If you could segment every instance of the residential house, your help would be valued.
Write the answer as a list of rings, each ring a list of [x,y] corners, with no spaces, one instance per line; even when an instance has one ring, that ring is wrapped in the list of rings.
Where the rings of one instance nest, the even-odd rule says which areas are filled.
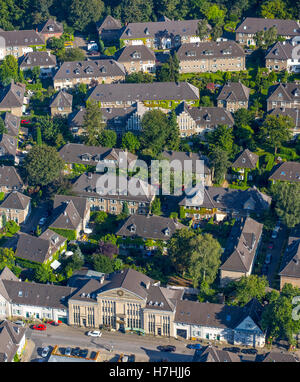
[[[121,34],[120,39],[126,46],[135,45],[145,45],[149,48],[159,50],[172,49],[186,43],[201,42],[197,32],[199,20],[171,20],[165,17],[156,22],[150,22],[128,23],[126,27]],[[207,40],[208,36],[204,39]]]
[[[11,220],[15,221],[19,225],[25,223],[30,214],[31,210],[31,198],[15,190],[11,191],[0,204],[0,215],[2,219],[0,219],[0,226],[2,227],[3,223],[3,215],[5,215],[5,220],[7,221]]]
[[[17,153],[18,139],[15,137],[13,137],[4,133],[0,135],[0,160],[11,162],[15,163],[13,164],[18,164],[19,162],[19,158],[17,157]]]
[[[56,38],[60,38],[62,35],[64,30],[63,29],[63,24],[58,22],[57,21],[53,19],[50,19],[48,20],[39,26],[38,30],[45,40],[46,41],[47,39],[55,37]]]
[[[249,101],[250,89],[246,87],[246,86],[239,82],[227,82],[221,89],[219,94],[217,98],[217,103],[218,107],[222,107],[226,108],[229,112],[234,112],[241,108],[245,108],[247,109],[249,105]]]
[[[99,83],[106,84],[111,84],[117,82],[124,81],[126,73],[123,65],[111,59],[107,59],[103,60],[94,60],[82,61],[64,62],[56,72],[53,78],[53,82],[55,90],[66,88],[71,88],[79,84],[85,84],[89,86],[94,86]]]
[[[285,181],[290,183],[293,182],[299,182],[300,180],[300,163],[298,162],[292,162],[286,161],[288,162],[282,162],[277,165],[274,166],[272,170],[270,175],[269,180],[271,180],[273,184],[279,181]]]
[[[299,23],[295,20],[273,19],[246,17],[236,29],[236,41],[242,44],[247,45],[256,45],[254,38],[255,34],[260,31],[264,31],[264,32],[272,27],[276,27],[278,35],[287,39],[291,39],[295,36],[299,35],[300,31],[299,27]]]
[[[164,150],[161,155],[170,162],[175,161],[180,164],[182,171],[184,171],[185,167],[185,163],[187,163],[186,171],[190,171],[190,163],[191,165],[191,170],[193,175],[197,173],[203,176],[205,186],[212,186],[211,171],[208,165],[208,158],[200,153],[186,152],[180,151]],[[196,162],[201,160],[201,164],[198,162],[198,166]]]
[[[299,359],[297,355],[288,353],[281,351],[282,352],[276,351],[272,351],[265,354],[264,353],[264,358],[262,362],[280,362],[278,363],[287,362],[299,362]]]
[[[24,96],[25,90],[25,84],[14,83],[12,80],[11,84],[4,88],[0,93],[0,112],[4,111],[8,111],[17,116],[21,117],[25,108],[24,104],[25,102]]]
[[[120,37],[122,32],[122,25],[120,21],[114,18],[110,15],[107,15],[105,19],[100,21],[101,22],[96,23],[97,30],[99,35],[99,37],[105,44],[109,44],[115,42],[119,42]]]
[[[23,328],[7,320],[3,320],[0,324],[0,362],[14,362],[15,355],[20,356],[25,346],[25,334],[26,328]],[[2,315],[0,312],[0,316]]]
[[[271,70],[280,71],[285,70],[291,73],[291,72],[298,73],[300,70],[300,64],[298,52],[299,48],[297,41],[294,40],[290,41],[277,42],[271,47],[267,51],[265,55],[265,66]]]
[[[235,179],[236,178],[240,180],[252,180],[252,175],[248,173],[256,169],[257,169],[258,165],[259,156],[248,149],[245,149],[238,154],[235,160],[232,164],[231,166],[234,172],[239,173],[237,174],[233,174],[233,178]]]
[[[72,190],[78,196],[86,197],[91,203],[91,210],[99,210],[113,214],[120,214],[123,210],[123,206],[125,202],[128,204],[130,214],[148,214],[150,207],[150,205],[154,199],[155,195],[153,188],[146,181],[134,179],[128,181],[135,190],[132,192],[126,188],[127,180],[127,176],[117,176],[116,178],[112,176],[108,176],[97,173],[84,173],[74,183]],[[103,177],[103,181],[99,178]]]
[[[270,207],[271,199],[272,198],[260,192],[256,187],[250,188],[246,190],[205,186],[203,195],[201,189],[196,188],[194,193],[184,196],[182,200],[179,202],[181,218],[188,217],[197,220],[207,219],[214,217],[217,221],[221,221],[227,216],[238,218],[254,213],[260,216]]]
[[[22,180],[15,167],[11,166],[7,166],[1,165],[0,168],[0,192],[2,192],[6,194],[11,192],[15,190],[21,192],[24,190],[24,184]]]
[[[257,347],[263,347],[265,344],[265,334],[262,330],[259,323],[261,314],[262,307],[257,301],[253,299],[248,304],[243,307],[225,305],[221,304],[194,302],[196,301],[182,300],[178,301],[176,308],[176,312],[174,320],[174,336],[186,339],[196,339],[211,340],[230,343],[230,344]]]
[[[0,274],[0,299],[5,309],[5,313],[3,314],[3,318],[7,317],[41,319],[47,319],[56,321],[60,320],[66,324],[68,321],[68,299],[71,294],[74,293],[75,289],[67,286],[62,286],[19,281],[19,280],[8,268],[4,268]]]
[[[154,52],[145,45],[130,45],[132,46],[127,46],[122,49],[118,54],[116,58],[118,62],[124,65],[127,74],[136,73],[134,72],[154,73],[156,69],[156,58]]]
[[[76,240],[81,232],[84,228],[82,219],[79,213],[72,200],[68,198],[69,199],[61,203],[53,210],[52,215],[50,221],[49,228],[55,232],[60,234],[70,240]]]
[[[259,247],[263,228],[263,224],[259,223],[250,217],[248,217],[240,221],[236,221],[229,236],[223,256],[223,262],[220,268],[220,285],[223,287],[230,282],[239,280],[242,276],[249,276],[252,272]]]
[[[284,254],[281,264],[279,273],[280,279],[280,289],[282,289],[285,284],[290,284],[296,287],[300,287],[300,226],[294,228],[291,233],[289,237],[287,247]]]
[[[57,64],[56,57],[49,51],[36,51],[34,52],[30,52],[20,58],[19,63],[19,67],[21,71],[33,70],[33,68],[38,67],[40,68],[40,77],[52,77],[55,68]]]
[[[231,352],[219,349],[216,347],[212,345],[207,345],[209,346],[204,346],[200,349],[195,351],[193,359],[193,362],[241,362],[241,361],[240,357],[236,354]]]
[[[294,127],[292,131],[293,136],[294,140],[300,133],[300,114],[299,116],[300,111],[299,108],[284,108],[286,107],[280,108],[281,107],[271,110],[269,114],[274,115],[278,117],[279,115],[291,117],[294,122]]]
[[[4,122],[5,128],[7,129],[7,133],[6,134],[11,136],[14,137],[18,137],[20,128],[20,121],[21,121],[20,117],[19,117],[8,112],[3,113],[1,116]]]
[[[174,107],[184,100],[189,104],[197,105],[199,100],[199,89],[196,87],[186,82],[154,82],[152,83],[132,83],[104,84],[96,86],[91,92],[88,97],[88,99],[93,99],[101,103],[101,107],[109,108],[116,107],[122,108],[126,107],[130,107],[138,101],[142,102],[147,107],[154,107],[168,109]]]
[[[60,235],[49,229],[47,229],[43,234],[38,237],[23,233],[19,233],[15,256],[17,259],[25,260],[33,263],[46,264],[51,264],[53,261],[58,259],[59,254],[62,249],[66,247],[66,238]]]
[[[8,31],[0,30],[0,41],[2,42],[0,50],[0,60],[2,60],[8,55],[13,55],[17,59],[22,56],[29,52],[33,52],[34,48],[38,49],[46,44],[43,36],[34,30],[18,30]]]
[[[53,116],[57,115],[68,116],[72,111],[73,96],[65,91],[61,90],[56,94],[54,96],[50,103],[51,116],[52,115]]]
[[[184,44],[179,47],[177,51],[177,55],[179,62],[180,73],[198,73],[205,72],[228,71],[236,71],[245,70],[245,54],[243,49],[236,43],[233,41],[230,40],[224,41],[217,42],[213,41],[207,42],[200,42],[189,44]]]
[[[285,83],[287,84],[277,83],[279,84],[269,87],[269,95],[267,99],[267,111],[277,108],[295,108],[300,109],[300,85],[296,83]]]
[[[181,137],[185,137],[195,135],[201,135],[205,140],[205,134],[215,129],[219,125],[223,124],[233,128],[234,120],[230,112],[224,108],[220,107],[191,107],[184,102],[180,103],[175,110],[177,117],[177,121]]]
[[[76,209],[81,220],[81,230],[84,231],[90,219],[90,205],[89,201],[85,198],[81,197],[65,195],[55,195],[53,205],[53,210],[57,210],[59,208],[63,205],[68,203],[72,201],[75,208]]]

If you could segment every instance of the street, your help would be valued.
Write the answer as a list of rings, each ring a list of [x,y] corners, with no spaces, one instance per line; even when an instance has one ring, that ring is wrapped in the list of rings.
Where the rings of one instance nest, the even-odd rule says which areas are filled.
[[[272,255],[271,263],[269,264],[267,277],[269,282],[270,287],[272,287],[274,280],[277,275],[279,267],[280,258],[283,247],[285,241],[287,230],[285,226],[281,225],[276,239],[269,239],[271,240],[269,241],[274,243],[273,249],[269,249],[268,248],[267,253],[271,253]]]

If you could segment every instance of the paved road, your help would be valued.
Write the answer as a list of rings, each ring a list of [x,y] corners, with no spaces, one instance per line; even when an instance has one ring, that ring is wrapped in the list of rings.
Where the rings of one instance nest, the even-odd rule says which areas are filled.
[[[278,268],[280,260],[281,253],[284,245],[287,232],[287,231],[286,227],[281,225],[276,239],[272,239],[269,241],[274,243],[273,249],[267,249],[267,253],[271,252],[272,256],[272,259],[270,264],[269,265],[267,277],[269,282],[270,287],[272,287],[273,279],[277,276]]]

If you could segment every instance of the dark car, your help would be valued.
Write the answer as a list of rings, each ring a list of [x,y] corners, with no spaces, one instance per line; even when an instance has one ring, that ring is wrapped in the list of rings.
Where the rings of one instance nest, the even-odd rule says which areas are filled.
[[[238,353],[242,350],[240,348],[236,347],[226,347],[228,348],[223,348],[224,352],[225,351],[236,353]]]
[[[187,347],[189,349],[193,349],[197,350],[198,348],[198,350],[202,348],[202,345],[198,343],[194,343],[196,344],[188,344]]]
[[[264,264],[262,268],[262,273],[263,275],[267,275],[268,271],[268,265],[266,264]]]
[[[77,347],[73,349],[72,350],[71,354],[74,356],[77,356],[78,357],[80,353],[80,349],[81,348]]]
[[[88,353],[88,349],[82,349],[81,351],[80,349],[79,355],[80,357],[85,358],[87,357]]]
[[[259,352],[255,349],[243,349],[242,348],[241,353],[246,354],[254,354],[254,355],[258,353]]]
[[[163,352],[172,352],[176,351],[176,347],[172,345],[167,345],[165,346],[161,345],[157,347],[157,349]]]

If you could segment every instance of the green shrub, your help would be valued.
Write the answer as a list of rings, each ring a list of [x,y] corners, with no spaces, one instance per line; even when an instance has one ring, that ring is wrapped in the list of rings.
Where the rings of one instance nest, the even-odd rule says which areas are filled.
[[[63,229],[55,228],[51,227],[49,228],[58,234],[68,239],[69,240],[76,240],[77,236],[77,235],[75,230]]]

